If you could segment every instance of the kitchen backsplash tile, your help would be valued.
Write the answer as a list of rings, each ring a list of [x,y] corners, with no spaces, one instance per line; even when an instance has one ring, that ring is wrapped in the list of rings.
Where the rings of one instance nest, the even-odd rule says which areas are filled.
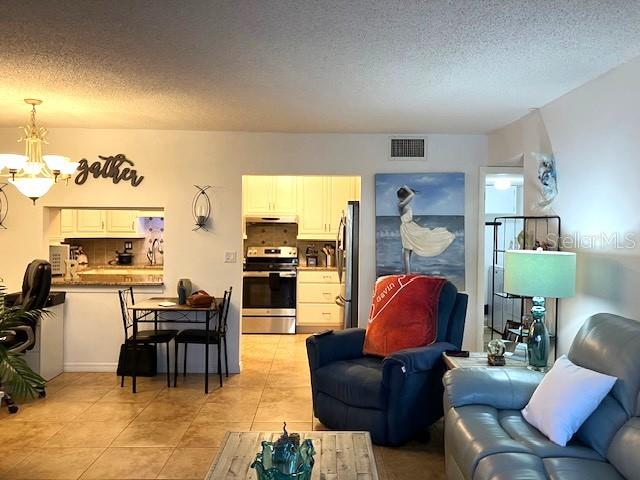
[[[163,265],[163,254],[159,252],[164,250],[163,234],[164,228],[164,220],[161,218],[143,218],[141,221],[141,227],[145,233],[145,237],[141,238],[122,239],[104,238],[80,239],[66,239],[65,242],[73,246],[81,246],[88,258],[90,266],[106,265],[116,258],[116,251],[124,252],[124,241],[132,241],[133,265],[149,265],[150,263],[147,254],[152,247],[154,240],[159,240],[155,244],[160,247],[160,251],[156,249],[156,265]]]
[[[246,226],[246,232],[247,238],[244,243],[245,253],[248,246],[296,246],[297,240],[297,224],[275,224],[250,224]]]
[[[327,241],[298,240],[297,244],[298,250],[298,256],[300,265],[305,266],[307,265],[306,260],[308,249],[311,254],[317,256],[317,266],[325,267],[327,263],[327,258],[322,249],[327,245],[331,245],[335,250],[335,242]],[[334,255],[334,264],[335,266],[335,253]],[[316,252],[313,254],[311,252],[312,250]]]

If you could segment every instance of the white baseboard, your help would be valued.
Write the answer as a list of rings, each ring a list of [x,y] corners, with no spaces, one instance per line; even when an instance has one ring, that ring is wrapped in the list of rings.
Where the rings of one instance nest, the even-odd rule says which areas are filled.
[[[64,365],[64,371],[67,372],[116,372],[117,368],[117,363],[108,363],[86,362],[65,362]]]
[[[115,373],[117,369],[117,363],[79,362],[68,362],[64,364],[64,372],[111,372]],[[236,374],[241,372],[232,368],[230,368],[230,374]],[[202,369],[194,371],[189,370],[189,373],[203,373]],[[158,369],[159,374],[165,373],[165,369]],[[218,370],[212,369],[209,374],[215,374]]]

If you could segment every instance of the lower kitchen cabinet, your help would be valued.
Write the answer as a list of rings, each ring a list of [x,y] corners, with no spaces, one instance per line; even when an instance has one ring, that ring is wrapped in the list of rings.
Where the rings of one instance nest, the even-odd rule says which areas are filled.
[[[328,328],[340,329],[343,325],[344,308],[335,303],[336,296],[340,293],[340,285],[336,271],[324,270],[299,270],[297,283],[297,332],[302,333],[313,332]]]

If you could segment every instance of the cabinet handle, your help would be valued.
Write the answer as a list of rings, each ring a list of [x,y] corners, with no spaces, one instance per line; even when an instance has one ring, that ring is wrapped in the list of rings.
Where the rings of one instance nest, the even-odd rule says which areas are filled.
[[[132,231],[135,230],[135,223],[136,222],[132,221],[131,228]]]
[[[104,230],[104,221],[101,221],[101,229]]]

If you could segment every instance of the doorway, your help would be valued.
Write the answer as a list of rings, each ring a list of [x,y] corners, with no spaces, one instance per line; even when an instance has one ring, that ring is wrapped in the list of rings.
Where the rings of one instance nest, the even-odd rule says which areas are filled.
[[[480,182],[480,216],[478,282],[478,299],[482,322],[477,341],[484,351],[491,338],[501,338],[507,321],[513,316],[519,318],[519,313],[514,310],[514,305],[509,305],[509,299],[498,296],[493,292],[501,292],[501,284],[503,277],[503,268],[495,260],[495,250],[502,251],[517,247],[513,245],[496,245],[496,241],[500,242],[501,236],[495,236],[496,229],[500,228],[500,217],[521,216],[524,212],[524,180],[523,167],[487,167],[481,169]]]

